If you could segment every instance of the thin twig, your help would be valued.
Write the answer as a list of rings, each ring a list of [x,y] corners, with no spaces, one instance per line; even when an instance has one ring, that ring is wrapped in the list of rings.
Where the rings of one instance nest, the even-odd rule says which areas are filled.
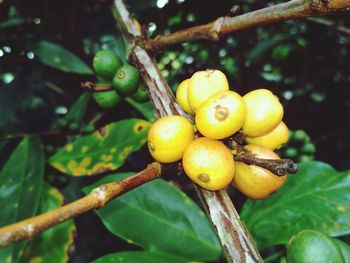
[[[160,177],[163,169],[159,163],[152,163],[147,168],[135,175],[118,182],[107,183],[94,189],[86,196],[73,202],[54,210],[48,212],[22,221],[2,228],[0,228],[0,248],[4,247],[12,243],[22,240],[28,239],[45,230],[53,226],[75,217],[93,209],[97,209],[105,206],[109,202],[121,195],[145,183]]]
[[[66,99],[71,101],[72,99],[73,101],[73,97],[69,94],[67,93],[61,88],[55,84],[49,81],[45,80],[42,80],[41,78],[40,82],[47,87],[53,91],[61,95],[66,98]]]
[[[338,31],[347,35],[350,35],[350,28],[340,25],[336,25],[338,24],[334,21],[328,19],[317,17],[311,17],[313,18],[308,18],[308,20],[313,22],[321,24],[326,26],[333,27]]]
[[[146,49],[152,51],[158,51],[172,45],[200,40],[206,40],[217,41],[222,37],[241,30],[261,25],[270,24],[291,19],[305,18],[306,17],[330,14],[337,11],[341,11],[350,8],[350,0],[330,0],[326,1],[322,0],[292,0],[292,1],[261,9],[237,16],[233,17],[227,16],[218,18],[214,21],[210,23],[193,27],[178,31],[168,35],[161,35],[157,36],[153,39],[146,41],[145,46]]]
[[[89,81],[86,81],[81,83],[81,88],[85,90],[86,91],[97,92],[101,92],[113,90],[112,85],[110,84],[95,84]]]

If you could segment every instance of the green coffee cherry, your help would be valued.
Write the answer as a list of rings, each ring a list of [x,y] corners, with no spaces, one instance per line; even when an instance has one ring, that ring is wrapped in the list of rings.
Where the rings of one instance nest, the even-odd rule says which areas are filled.
[[[333,240],[324,234],[320,232],[312,230],[306,230],[302,231],[291,239],[287,248],[287,262],[290,263],[345,263],[344,259],[341,252]]]
[[[131,95],[131,98],[138,102],[147,102],[149,99],[149,97],[143,85],[144,84],[140,84],[138,89]]]
[[[297,156],[298,154],[298,152],[296,148],[290,147],[286,149],[285,154],[288,158],[293,158]]]
[[[114,90],[110,90],[112,91],[96,92],[93,94],[93,98],[101,108],[106,109],[110,109],[116,106],[122,99]]]
[[[313,160],[313,156],[306,155],[302,155],[300,156],[299,157],[299,162],[309,162]]]
[[[74,123],[70,123],[68,127],[70,131],[76,131],[80,128],[79,127],[78,123],[72,122]]]
[[[68,126],[68,120],[65,118],[62,118],[58,119],[56,123],[59,128],[64,128]]]
[[[310,141],[310,138],[304,130],[297,130],[293,132],[291,136],[291,139],[297,141],[302,141],[306,142]]]
[[[95,126],[92,124],[88,124],[84,126],[81,131],[83,132],[81,133],[87,134],[91,133],[95,131]]]
[[[127,64],[119,68],[116,73],[114,77],[112,82],[113,86],[119,95],[124,96],[130,95],[131,94],[137,90],[140,80],[140,76],[138,71],[134,66]]]
[[[316,150],[316,148],[314,144],[310,142],[309,142],[305,144],[304,144],[302,148],[301,149],[302,152],[308,154],[314,154]]]
[[[117,70],[122,66],[122,62],[121,60],[113,51],[109,50],[102,50],[97,52],[93,59],[93,68],[97,75],[107,80],[112,80]]]

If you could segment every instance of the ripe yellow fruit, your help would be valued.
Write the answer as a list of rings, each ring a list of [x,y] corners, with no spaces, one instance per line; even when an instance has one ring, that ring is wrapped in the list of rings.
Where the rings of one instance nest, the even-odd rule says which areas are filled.
[[[187,95],[188,86],[190,79],[185,79],[187,80],[182,81],[179,85],[176,92],[176,99],[179,104],[184,111],[190,114],[194,114],[194,113],[191,109],[188,102]]]
[[[190,179],[205,189],[214,191],[217,190],[221,190],[228,186],[234,177],[234,160],[232,155],[228,148],[221,142],[203,137],[202,137],[191,142],[186,149],[184,153],[182,162],[185,173],[189,176]]]
[[[244,102],[242,98],[238,93],[231,91],[223,91],[213,95],[201,105],[197,111],[195,118],[195,122],[198,129],[201,134],[208,138],[215,139],[222,139],[227,137],[233,134],[239,130],[242,126],[246,116],[246,107]]]
[[[204,102],[211,96],[216,93],[221,91],[225,91],[229,90],[229,85],[226,77],[224,73],[218,70],[206,69],[208,70],[195,72],[190,79],[188,86],[188,95],[187,93],[188,102],[193,112],[196,112],[203,102]]]
[[[247,112],[246,119],[243,125],[243,133],[249,137],[256,137],[261,136],[273,130],[282,120],[284,111],[282,106],[278,99],[271,91],[264,89],[258,89],[253,91],[252,91],[243,96],[243,99],[246,104]]]
[[[288,128],[284,122],[282,121],[277,127],[268,133],[262,136],[258,137],[254,137],[250,138],[251,137],[246,137],[246,142],[250,144],[254,144],[257,145],[273,150],[280,148],[282,144],[286,143],[288,141],[289,137],[289,132]]]
[[[286,175],[282,176],[278,176],[274,174],[268,170],[254,165],[248,165],[244,163],[235,161],[235,175],[233,183],[243,194],[250,198],[259,200],[267,198],[271,193],[275,192],[282,186],[286,179]],[[266,148],[252,144],[248,144],[244,148],[255,154],[258,158],[271,159],[280,159],[279,156],[272,151]]]
[[[150,152],[154,159],[162,163],[169,163],[177,161],[181,159],[185,150],[189,143],[193,140],[194,134],[193,127],[191,123],[185,118],[181,116],[167,116],[157,120],[151,127],[148,133],[148,148]]]

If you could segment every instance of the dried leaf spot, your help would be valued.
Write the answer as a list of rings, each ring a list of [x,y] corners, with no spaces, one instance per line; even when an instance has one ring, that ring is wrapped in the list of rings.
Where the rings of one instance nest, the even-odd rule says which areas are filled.
[[[68,152],[71,152],[72,151],[74,147],[73,148],[73,144],[68,144],[65,146],[65,150]]]
[[[152,123],[142,120],[137,122],[136,122],[134,126],[133,125],[133,129],[135,133],[139,133],[143,130],[145,129],[143,128],[149,128],[151,124]]]
[[[96,131],[98,132],[94,133],[96,134],[97,138],[102,139],[108,136],[109,132],[109,127],[105,126],[106,127],[102,127]]]

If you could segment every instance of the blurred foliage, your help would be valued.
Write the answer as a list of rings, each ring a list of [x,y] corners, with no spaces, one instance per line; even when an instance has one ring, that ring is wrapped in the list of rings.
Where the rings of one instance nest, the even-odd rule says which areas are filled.
[[[109,154],[116,142],[125,151],[122,159],[112,159],[119,172],[135,172],[144,168],[152,160],[143,144],[146,132],[138,136],[127,129],[135,119],[155,120],[154,110],[150,103],[138,103],[127,97],[114,108],[106,111],[99,108],[89,94],[80,89],[80,82],[97,80],[90,69],[93,56],[99,49],[113,49],[126,64],[125,47],[115,24],[110,8],[111,1],[47,1],[32,1],[0,1],[0,109],[2,116],[0,123],[0,162],[2,166],[0,177],[1,226],[61,205],[52,195],[47,197],[47,204],[39,199],[58,191],[69,201],[83,196],[82,190],[109,178],[105,173],[89,177],[72,177],[66,168],[69,162],[86,155],[99,156]],[[231,89],[243,94],[258,88],[268,88],[278,95],[285,108],[285,122],[291,130],[291,140],[279,151],[284,156],[302,162],[300,173],[290,177],[281,192],[264,201],[248,201],[236,191],[230,193],[238,210],[243,206],[242,215],[258,243],[267,262],[285,262],[285,244],[289,238],[303,228],[316,228],[348,242],[348,172],[337,172],[349,168],[350,131],[350,35],[338,30],[337,26],[350,27],[350,17],[345,12],[319,19],[333,20],[335,25],[327,26],[314,20],[304,19],[257,27],[235,33],[217,42],[202,41],[177,45],[156,54],[160,70],[174,91],[179,83],[196,71],[207,68],[221,69],[228,76]],[[127,243],[128,236],[110,225],[111,219],[119,220],[120,211],[106,207],[97,214],[90,212],[75,219],[77,233],[74,242],[70,239],[72,226],[62,226],[62,233],[58,234],[55,228],[28,242],[22,262],[38,253],[43,257],[67,260],[69,255],[70,262],[111,262],[118,261],[139,262],[140,257],[146,262],[181,262],[185,259],[213,260],[218,258],[220,253],[204,218],[197,218],[199,209],[191,200],[186,204],[192,208],[186,212],[179,204],[180,191],[164,182],[154,182],[153,195],[149,196],[141,189],[123,197],[131,203],[117,201],[110,205],[132,212],[138,216],[148,209],[155,215],[142,218],[143,225],[160,221],[171,228],[156,234],[166,235],[172,228],[181,227],[183,234],[176,239],[163,237],[164,246],[154,245],[151,233],[144,234],[149,242]],[[128,0],[128,4],[141,24],[147,28],[150,37],[209,22],[228,13],[233,3],[228,0],[217,1],[183,0],[150,0],[146,1]],[[171,182],[196,201],[193,188],[186,178],[179,177],[174,169],[169,169],[167,176]],[[240,6],[237,15],[277,3],[271,1],[239,0],[234,3]],[[25,241],[0,252],[3,258],[13,257],[11,262],[18,262],[20,253],[24,249]],[[122,123],[110,136],[104,153],[101,148],[104,144],[94,138],[103,131],[103,127],[111,127]],[[28,187],[26,180],[34,183],[35,191],[30,195],[21,195]],[[46,242],[52,234],[56,250],[48,251]],[[94,150],[77,156],[75,149],[83,150],[86,143]],[[47,154],[45,175],[43,170],[44,160],[40,144]],[[23,202],[24,209],[11,210],[19,201]],[[213,245],[201,248],[207,244],[199,242],[208,237]],[[41,138],[41,142],[35,137],[22,137],[28,134],[38,134]],[[58,170],[48,165],[58,159]],[[164,191],[170,188],[166,203],[161,203],[165,197]],[[326,164],[309,161],[314,159],[329,163],[338,170]],[[43,178],[53,186],[45,184],[42,193]],[[178,251],[186,243],[183,255]],[[204,238],[201,228],[209,235]],[[31,168],[37,176],[32,178]],[[27,184],[23,189],[19,184]]]

